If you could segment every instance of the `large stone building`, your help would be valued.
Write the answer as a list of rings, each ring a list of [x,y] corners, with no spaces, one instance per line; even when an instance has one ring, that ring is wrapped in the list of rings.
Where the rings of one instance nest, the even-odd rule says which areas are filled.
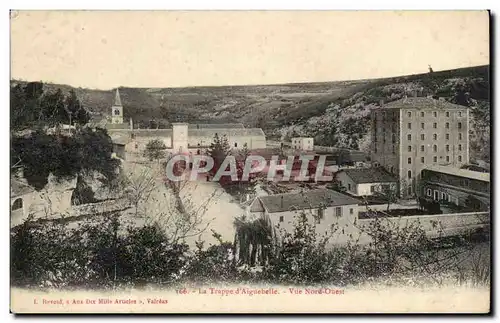
[[[163,141],[166,147],[173,152],[183,152],[200,153],[201,150],[208,148],[214,139],[215,135],[221,137],[226,136],[230,147],[234,149],[241,149],[246,145],[248,149],[255,149],[266,148],[266,140],[264,132],[259,128],[246,128],[241,124],[201,124],[173,123],[171,129],[135,129],[131,118],[128,123],[124,121],[123,114],[124,110],[119,91],[116,89],[114,105],[111,108],[111,122],[106,124],[105,126],[113,141],[121,146],[125,146],[125,151],[129,153],[139,153],[143,151],[150,140],[157,139]]]
[[[415,194],[422,169],[430,165],[446,165],[459,167],[469,162],[469,111],[466,107],[431,98],[413,97],[392,102],[372,111],[371,116],[371,159],[374,164],[383,166],[386,170],[398,177],[402,196],[411,196]]]

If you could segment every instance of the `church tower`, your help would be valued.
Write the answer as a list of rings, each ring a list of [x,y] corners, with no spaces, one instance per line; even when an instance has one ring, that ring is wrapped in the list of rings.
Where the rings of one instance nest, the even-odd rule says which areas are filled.
[[[114,104],[113,105],[111,109],[112,115],[112,124],[122,124],[123,122],[123,108],[118,88],[116,91]]]

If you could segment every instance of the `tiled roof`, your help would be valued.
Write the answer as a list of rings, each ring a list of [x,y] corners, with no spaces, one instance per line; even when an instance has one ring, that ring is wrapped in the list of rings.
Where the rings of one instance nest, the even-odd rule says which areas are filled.
[[[427,170],[453,175],[465,178],[473,179],[488,182],[490,182],[490,174],[481,172],[473,171],[465,169],[460,169],[455,167],[447,166],[436,165],[432,165],[425,168]]]
[[[349,169],[345,169],[338,172],[343,172],[352,179],[354,183],[358,184],[367,183],[380,183],[397,182],[397,179],[392,175],[382,168],[378,167],[376,168],[369,168]]]
[[[351,197],[329,189],[316,189],[318,190],[313,190],[302,193],[282,194],[258,197],[269,213],[283,212],[287,211],[298,210],[313,209],[321,207],[326,207],[348,205],[355,205],[360,204],[358,200]]]
[[[422,109],[430,109],[434,108],[443,109],[465,109],[468,107],[455,104],[442,100],[437,100],[432,98],[422,97],[409,97],[394,101],[386,104],[381,108],[392,108],[399,109],[403,108]]]

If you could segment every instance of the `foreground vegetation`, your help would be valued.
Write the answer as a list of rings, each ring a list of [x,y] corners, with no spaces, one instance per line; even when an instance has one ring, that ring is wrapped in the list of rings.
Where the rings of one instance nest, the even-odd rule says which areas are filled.
[[[360,245],[355,241],[345,246],[334,248],[328,248],[329,236],[317,236],[314,232],[315,228],[307,220],[305,214],[298,214],[294,231],[289,233],[282,232],[279,243],[274,237],[273,229],[264,230],[262,222],[246,222],[237,224],[237,236],[234,243],[219,240],[219,244],[205,248],[200,241],[194,251],[181,241],[172,241],[158,225],[152,224],[140,227],[125,227],[119,220],[119,215],[115,214],[101,219],[84,222],[73,228],[57,223],[26,223],[13,229],[11,233],[11,281],[14,286],[33,288],[79,288],[102,289],[126,287],[162,286],[166,287],[186,283],[225,283],[317,285],[324,284],[343,286],[363,284],[372,281],[385,281],[396,284],[411,280],[413,284],[433,282],[438,285],[451,280],[459,284],[488,286],[490,281],[489,250],[480,252],[472,251],[474,244],[469,240],[458,238],[453,241],[454,249],[443,249],[442,241],[429,240],[418,226],[412,226],[401,229],[387,228],[379,221],[374,221],[366,231],[374,241],[368,245]],[[468,266],[463,265],[464,260],[470,261]]]

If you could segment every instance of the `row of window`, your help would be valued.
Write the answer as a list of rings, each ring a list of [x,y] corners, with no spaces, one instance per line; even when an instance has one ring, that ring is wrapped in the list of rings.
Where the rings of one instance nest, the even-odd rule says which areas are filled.
[[[438,117],[438,113],[437,111],[433,111],[433,117]],[[425,112],[423,111],[420,112],[420,117],[425,117]],[[407,114],[408,117],[412,117],[412,112],[410,111],[408,111]],[[450,112],[448,111],[445,112],[446,117],[450,117]],[[458,117],[462,117],[463,115],[463,114],[460,110],[458,113]]]
[[[408,164],[412,164],[412,158],[410,157],[408,157],[407,162]],[[425,163],[425,157],[420,157],[420,159],[421,163]],[[437,161],[437,156],[433,156],[433,162],[436,163]],[[459,155],[458,158],[458,162],[462,162],[462,156]],[[446,162],[450,162],[450,156],[446,156]]]
[[[321,220],[324,219],[324,209],[319,209],[317,210],[316,223],[320,223]],[[342,207],[336,207],[335,210],[335,216],[337,217],[341,217],[343,212],[342,211]],[[352,208],[349,209],[349,213],[350,215],[354,214],[354,209]],[[280,216],[279,218],[279,222],[284,222],[284,216]]]
[[[462,133],[459,133],[458,136],[458,140],[462,140],[463,138],[463,137]],[[412,140],[412,135],[410,134],[407,135],[407,140],[410,141]],[[433,140],[438,140],[438,134],[433,134]],[[420,138],[421,140],[425,140],[425,134],[420,134]],[[445,134],[445,139],[448,140],[450,139],[450,134],[446,133],[448,134]]]
[[[438,146],[437,145],[433,145],[433,152],[437,152],[438,148]],[[446,144],[445,147],[446,151],[449,152],[450,150],[450,145]],[[423,152],[425,151],[425,146],[423,145],[420,146],[420,151]],[[458,147],[458,151],[462,151],[462,144],[459,144]],[[410,152],[412,151],[412,147],[410,144],[408,147],[408,152]]]
[[[445,128],[448,129],[450,128],[450,123],[448,122],[445,123]],[[462,129],[462,122],[458,122],[457,127],[458,125],[458,129]],[[407,128],[409,129],[412,129],[412,124],[411,122],[407,124]],[[438,123],[436,122],[433,123],[433,128],[436,129],[437,129],[438,125]],[[422,122],[421,125],[421,129],[425,129],[425,123]]]

